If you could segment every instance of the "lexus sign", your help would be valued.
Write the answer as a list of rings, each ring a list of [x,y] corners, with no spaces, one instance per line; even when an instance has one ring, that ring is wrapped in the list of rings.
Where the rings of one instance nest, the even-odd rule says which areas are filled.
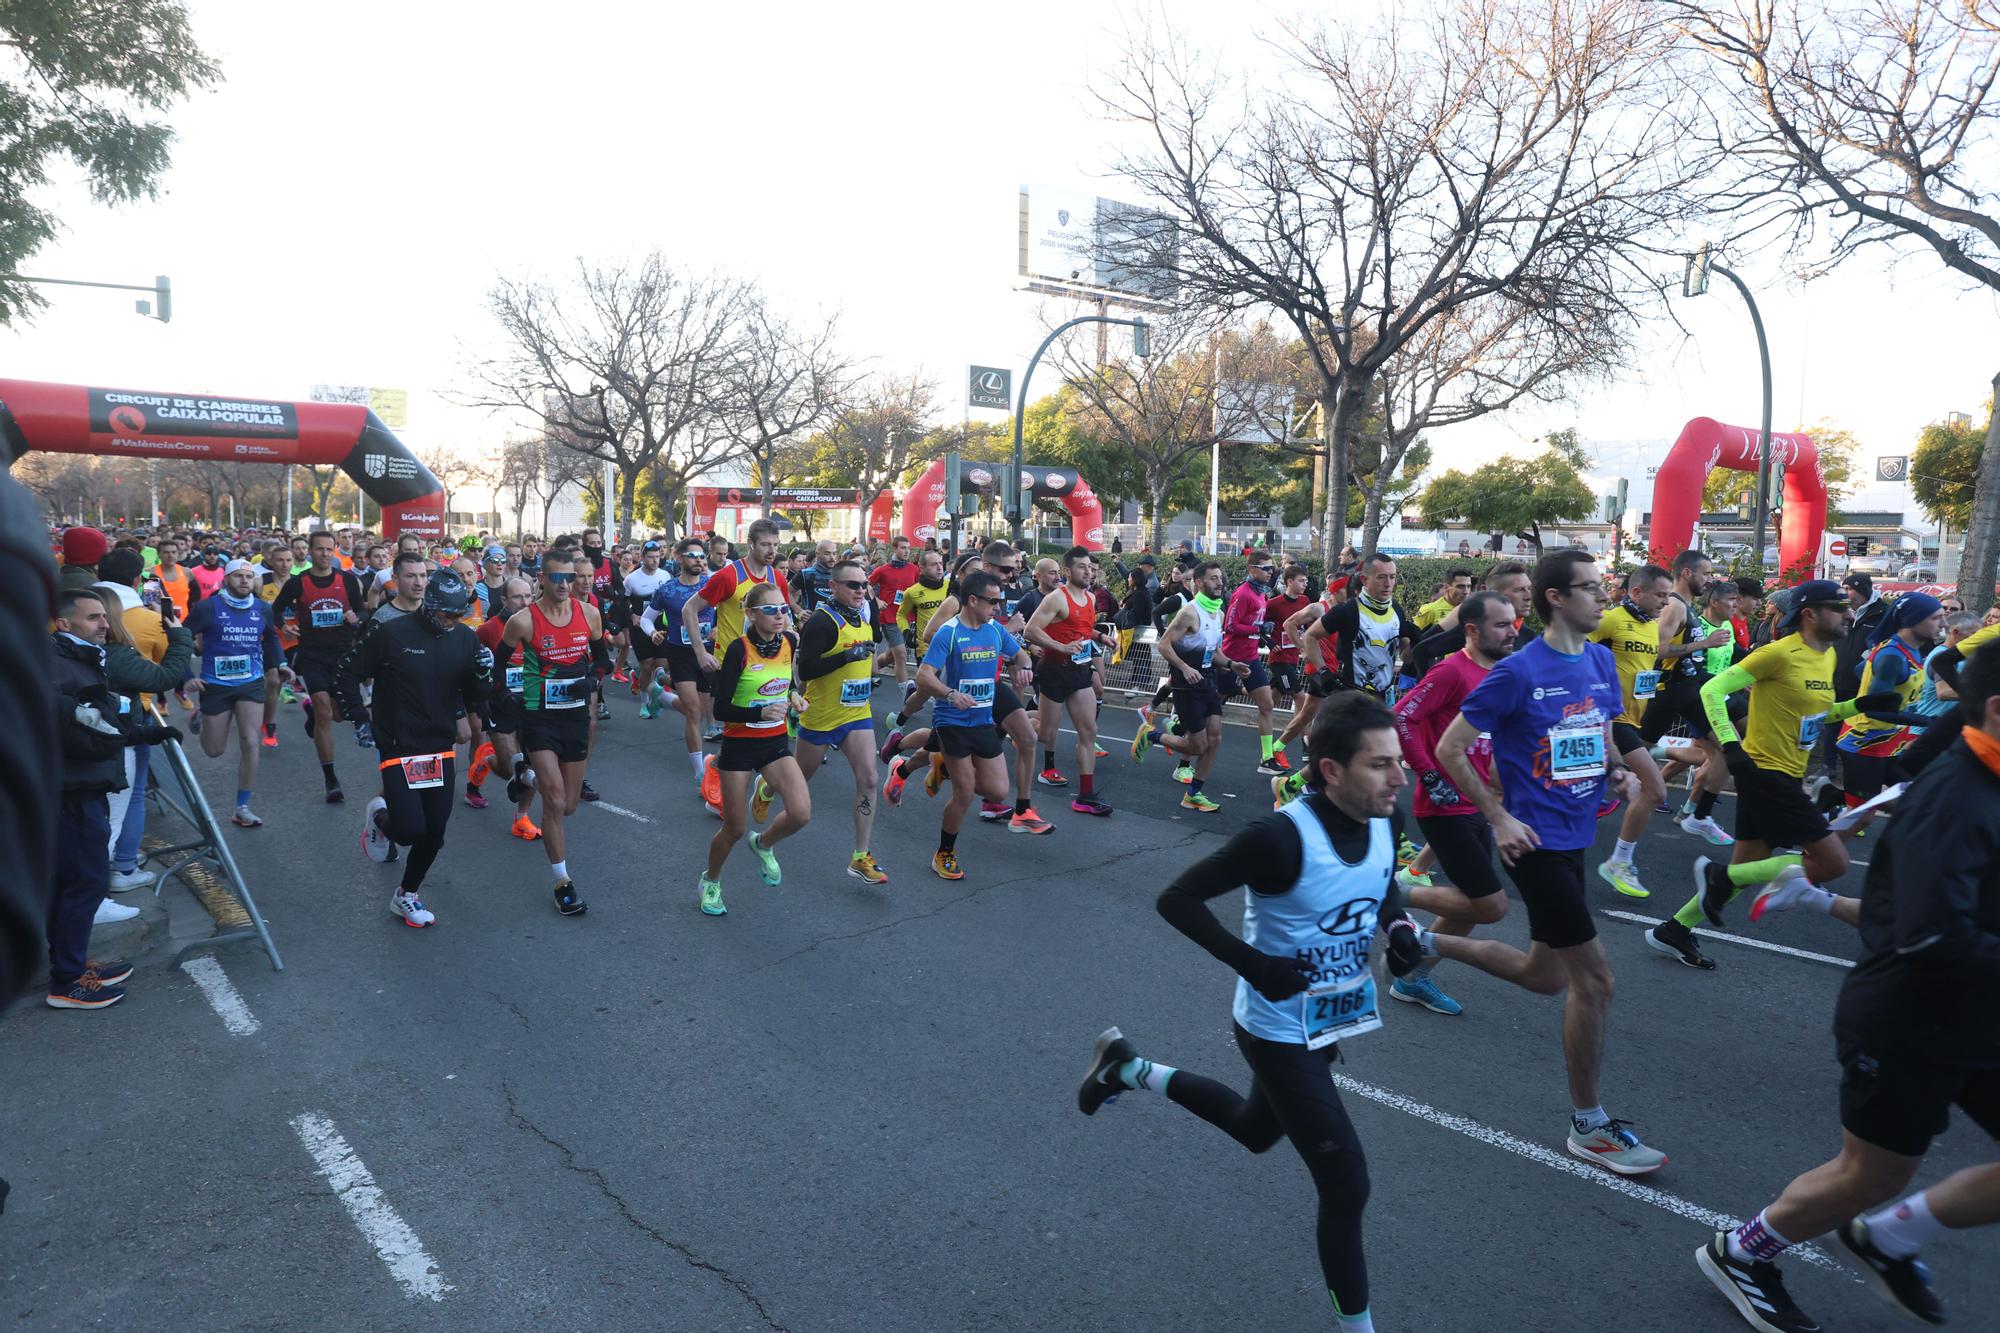
[[[1008,411],[1012,411],[1011,370],[974,365],[969,367],[967,387],[967,403],[969,408],[987,408]]]

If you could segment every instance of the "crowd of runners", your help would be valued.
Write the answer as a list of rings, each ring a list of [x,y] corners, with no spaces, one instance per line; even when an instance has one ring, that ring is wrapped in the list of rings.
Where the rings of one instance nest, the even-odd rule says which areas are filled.
[[[1716,969],[1698,934],[1737,915],[1778,932],[1785,912],[1821,912],[1856,928],[1860,955],[1830,1019],[1838,1039],[1841,1152],[1695,1254],[1695,1264],[1754,1328],[1803,1333],[1819,1327],[1789,1298],[1776,1260],[1789,1246],[1828,1233],[1886,1299],[1920,1320],[1943,1322],[1921,1247],[1943,1231],[2000,1221],[2000,1163],[1905,1193],[1953,1105],[1991,1136],[2000,1129],[2000,651],[1954,597],[1879,597],[1864,575],[1779,588],[1721,576],[1698,550],[1616,577],[1579,549],[1453,571],[1412,611],[1392,556],[1370,552],[1326,579],[1259,548],[1232,589],[1222,564],[1190,554],[1112,562],[1082,547],[1038,558],[996,539],[956,553],[899,539],[876,553],[827,541],[781,553],[780,528],[760,519],[741,536],[605,544],[600,533],[459,548],[322,531],[303,537],[65,534],[55,637],[69,680],[154,695],[100,726],[106,754],[174,741],[187,725],[210,758],[237,754],[233,825],[255,830],[258,756],[297,729],[315,749],[326,803],[343,804],[341,729],[372,766],[358,839],[370,861],[400,863],[390,911],[410,928],[438,921],[423,892],[456,805],[485,809],[496,778],[512,811],[506,835],[541,847],[556,912],[581,916],[595,866],[570,835],[598,730],[678,717],[687,766],[667,769],[688,827],[712,829],[689,905],[724,915],[726,870],[743,842],[763,884],[780,884],[782,847],[814,818],[811,781],[837,752],[851,780],[848,875],[874,886],[892,879],[871,846],[876,818],[906,805],[912,781],[938,802],[934,877],[960,880],[966,816],[1030,837],[1056,832],[1035,797],[1068,794],[1056,819],[1113,817],[1098,771],[1101,712],[1136,707],[1123,805],[1209,814],[1226,713],[1254,727],[1275,808],[1173,879],[1157,902],[1164,919],[1236,974],[1233,1036],[1251,1071],[1250,1092],[1150,1059],[1117,1027],[1099,1036],[1078,1099],[1086,1116],[1127,1091],[1159,1092],[1258,1153],[1288,1138],[1316,1185],[1318,1258],[1341,1327],[1373,1328],[1362,1228],[1369,1168],[1329,1070],[1345,1043],[1382,1027],[1372,956],[1380,935],[1394,1001],[1457,1017],[1447,964],[1469,966],[1559,1002],[1566,1151],[1610,1173],[1644,1177],[1668,1163],[1599,1087],[1615,983],[1587,896],[1593,877],[1624,898],[1648,899],[1648,843],[1692,837],[1709,849],[1647,945],[1700,974]],[[91,1010],[123,999],[129,966],[91,964],[60,872],[49,1004]],[[142,886],[130,795],[115,817],[90,815],[113,892]],[[1503,872],[1527,917],[1528,949],[1480,935],[1509,912]],[[1207,904],[1241,889],[1242,932],[1228,930]],[[1866,832],[1874,847],[1865,877],[1851,874],[1846,839]],[[121,656],[148,615],[165,627],[159,644]],[[1599,821],[1616,819],[1614,851],[1591,867]],[[125,784],[144,789],[145,766],[127,758]]]

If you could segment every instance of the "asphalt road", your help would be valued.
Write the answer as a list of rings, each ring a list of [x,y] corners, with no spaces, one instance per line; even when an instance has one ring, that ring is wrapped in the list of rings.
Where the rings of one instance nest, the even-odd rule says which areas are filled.
[[[815,778],[816,823],[783,848],[784,886],[763,888],[746,848],[729,863],[727,918],[699,915],[694,880],[713,822],[695,801],[675,718],[643,724],[622,696],[590,767],[607,803],[578,812],[569,861],[590,913],[558,918],[542,850],[504,837],[506,811],[458,809],[425,895],[440,924],[410,931],[386,910],[397,868],[366,863],[356,837],[371,766],[343,726],[338,754],[350,801],[323,806],[310,745],[287,710],[280,750],[265,752],[258,807],[268,824],[231,842],[285,953],[281,975],[250,945],[218,950],[209,993],[162,961],[140,971],[117,1010],[79,1015],[23,1005],[0,1017],[0,1171],[16,1186],[0,1226],[0,1314],[22,1328],[1190,1329],[1313,1328],[1331,1323],[1314,1256],[1311,1184],[1286,1146],[1257,1159],[1165,1099],[1133,1093],[1086,1120],[1072,1099],[1094,1035],[1116,1022],[1155,1060],[1248,1083],[1229,1036],[1230,977],[1154,914],[1157,887],[1270,805],[1249,731],[1231,728],[1212,788],[1222,813],[1187,815],[1159,755],[1136,773],[1118,743],[1102,766],[1112,818],[1088,819],[1037,793],[1057,832],[1041,839],[968,826],[962,883],[930,875],[936,807],[917,793],[877,822],[884,888],[846,878],[848,773],[837,764]],[[1855,938],[1830,920],[1791,918],[1729,932],[1799,954],[1713,940],[1719,971],[1699,975],[1647,951],[1635,922],[1600,919],[1620,985],[1611,1027],[1605,1103],[1673,1158],[1637,1189],[1567,1159],[1558,1005],[1447,963],[1436,976],[1467,1008],[1456,1020],[1390,1004],[1381,1031],[1350,1043],[1342,1078],[1373,1171],[1368,1240],[1378,1328],[1405,1329],[1728,1329],[1739,1325],[1691,1263],[1711,1213],[1741,1216],[1838,1146],[1830,1006]],[[2000,1240],[1992,1231],[1947,1237],[1927,1255],[1964,1327],[1996,1326]],[[1660,818],[1639,851],[1655,899],[1638,905],[1592,881],[1597,907],[1659,917],[1682,902],[1699,844]],[[1846,1271],[1792,1259],[1793,1294],[1831,1330],[1889,1329],[1897,1324]],[[1992,1154],[1975,1129],[1957,1120],[1919,1177],[1928,1182]],[[195,759],[215,801],[228,797],[234,762]],[[1491,934],[1525,941],[1519,905]],[[1129,739],[1131,713],[1106,711],[1106,732]],[[200,910],[172,886],[174,913]]]

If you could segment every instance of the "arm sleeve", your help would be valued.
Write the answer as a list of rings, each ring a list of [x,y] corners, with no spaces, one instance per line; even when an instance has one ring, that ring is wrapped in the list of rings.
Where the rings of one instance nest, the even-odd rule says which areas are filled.
[[[1729,695],[1750,688],[1756,678],[1749,668],[1750,658],[1734,665],[1704,683],[1700,690],[1702,706],[1717,745],[1723,745],[1740,742],[1740,737],[1729,716],[1727,703]]]
[[[721,661],[712,687],[713,713],[717,720],[728,722],[751,722],[761,720],[761,706],[739,706],[733,702],[734,693],[743,671],[748,641],[747,635],[737,639],[730,644]]]
[[[1220,849],[1184,870],[1159,896],[1156,910],[1174,927],[1238,974],[1255,961],[1258,951],[1223,926],[1208,906],[1208,901],[1245,884],[1244,867],[1254,867],[1247,885],[1252,891],[1269,894],[1288,890],[1296,881],[1304,860],[1297,827],[1283,814],[1265,817],[1239,833]]]
[[[295,608],[302,589],[300,576],[292,575],[284,581],[275,599],[270,605],[271,615],[274,622],[281,622],[286,612]]]
[[[335,670],[335,688],[337,694],[344,692],[347,698],[358,697],[358,682],[374,678],[378,669],[379,645],[384,639],[377,622],[371,620],[349,649],[340,659]]]
[[[808,617],[800,628],[796,661],[797,675],[804,680],[813,680],[829,675],[847,665],[844,656],[832,655],[837,642],[837,629],[831,617],[816,610]]]
[[[495,655],[473,632],[468,631],[471,635],[471,643],[466,654],[467,662],[459,681],[460,696],[469,716],[474,715],[485,705],[491,695],[493,675],[490,667]]]
[[[1404,758],[1419,775],[1439,771],[1439,763],[1423,735],[1423,723],[1434,713],[1451,705],[1444,698],[1446,692],[1441,674],[1427,674],[1403,699],[1394,710],[1397,731]]]
[[[267,606],[260,641],[265,660],[266,670],[273,670],[285,663],[285,650],[276,628],[276,623]]]

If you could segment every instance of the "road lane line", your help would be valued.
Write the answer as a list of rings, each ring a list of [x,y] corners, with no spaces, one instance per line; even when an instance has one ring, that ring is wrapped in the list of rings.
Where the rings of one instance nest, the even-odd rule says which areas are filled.
[[[1332,1080],[1343,1090],[1567,1174],[1662,1209],[1715,1230],[1735,1229],[1743,1220],[1702,1207],[1679,1196],[1593,1166],[1542,1145],[1526,1141],[1498,1129],[1334,1071]],[[1814,1245],[1800,1245],[1786,1251],[1787,1257],[1794,1256],[1821,1267],[1844,1274],[1848,1271],[1827,1252]]]
[[[296,1116],[290,1123],[361,1233],[408,1295],[438,1301],[454,1289],[441,1278],[434,1260],[424,1249],[419,1239],[383,1197],[371,1174],[328,1119],[313,1112]]]
[[[1695,935],[1849,969],[1855,964],[1850,960],[1775,943],[1702,928],[1694,928]],[[1606,916],[1648,926],[1655,926],[1663,923],[1660,919],[1612,909],[1602,909]]]
[[[246,1036],[256,1033],[261,1026],[216,959],[210,956],[198,956],[186,960],[180,965],[202,992],[231,1035]]]
[[[653,818],[600,799],[599,801],[589,803],[591,807],[649,824],[656,822]]]

